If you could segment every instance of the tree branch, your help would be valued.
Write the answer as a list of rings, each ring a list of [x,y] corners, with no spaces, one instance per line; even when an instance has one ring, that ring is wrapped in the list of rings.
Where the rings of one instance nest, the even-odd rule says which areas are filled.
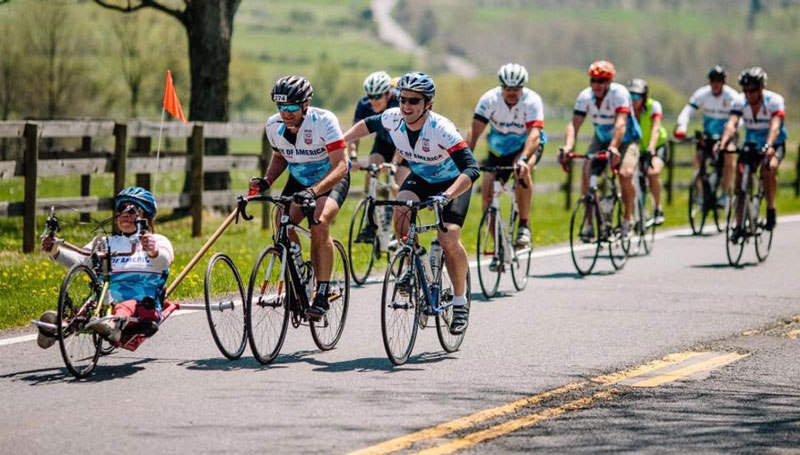
[[[110,3],[106,0],[94,0],[95,3],[105,8],[127,13],[134,12],[147,6],[165,13],[174,17],[182,23],[186,24],[186,9],[182,10],[172,9],[167,7],[155,0],[139,0],[138,4],[133,5],[131,0],[127,0],[127,6],[123,6],[116,4]],[[7,0],[0,0],[0,2],[9,1]]]

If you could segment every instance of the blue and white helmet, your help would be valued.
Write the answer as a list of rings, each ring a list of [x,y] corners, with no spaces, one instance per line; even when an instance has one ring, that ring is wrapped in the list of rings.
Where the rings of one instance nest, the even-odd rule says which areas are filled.
[[[434,97],[436,88],[435,84],[431,77],[422,72],[410,72],[401,77],[397,84],[397,91],[410,91],[419,93],[430,99]]]
[[[382,95],[388,92],[391,88],[391,77],[384,71],[378,71],[370,74],[364,81],[363,86],[365,91],[368,96]]]
[[[501,66],[497,74],[500,82],[504,87],[515,88],[524,86],[529,81],[529,76],[525,67],[519,64],[513,63],[508,63],[502,66]]]
[[[152,193],[145,189],[140,187],[128,187],[119,192],[115,199],[115,208],[117,208],[124,202],[130,202],[140,207],[150,218],[155,217],[157,210],[156,201]]]

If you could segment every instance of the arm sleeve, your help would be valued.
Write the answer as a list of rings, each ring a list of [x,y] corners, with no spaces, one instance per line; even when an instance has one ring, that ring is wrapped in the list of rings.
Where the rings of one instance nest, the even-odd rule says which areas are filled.
[[[472,182],[476,181],[480,174],[478,165],[469,147],[465,147],[450,154],[450,157],[456,165],[461,173],[468,176]]]
[[[156,235],[158,254],[155,258],[150,258],[151,265],[158,269],[165,270],[169,268],[174,258],[174,253],[172,243],[165,237],[160,235]]]
[[[485,124],[487,124],[489,123],[489,119],[481,115],[481,114],[476,113],[473,115],[473,119]]]
[[[379,130],[383,129],[381,115],[374,115],[364,119],[365,124],[367,128],[370,133],[374,133]]]
[[[745,99],[744,94],[740,94],[734,99],[731,105],[730,114],[735,115],[742,117],[742,116],[746,102]]]
[[[677,129],[685,132],[692,117],[696,109],[692,104],[686,104],[680,113],[677,120]]]
[[[574,107],[573,114],[585,117],[588,111],[589,105],[591,98],[590,89],[586,89],[580,93],[577,98]]]

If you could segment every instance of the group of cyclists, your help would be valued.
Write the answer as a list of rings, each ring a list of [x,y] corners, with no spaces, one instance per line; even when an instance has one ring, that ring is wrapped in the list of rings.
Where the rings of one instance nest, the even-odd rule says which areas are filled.
[[[548,137],[544,130],[544,110],[541,97],[529,87],[529,72],[519,63],[507,63],[497,73],[499,85],[485,92],[478,101],[465,139],[451,121],[433,110],[436,88],[433,78],[422,72],[410,72],[394,80],[384,70],[370,74],[364,82],[365,96],[357,103],[352,127],[343,132],[334,113],[311,105],[314,89],[305,77],[288,75],[275,82],[270,95],[278,111],[266,121],[266,135],[275,152],[265,175],[249,180],[251,193],[268,191],[286,169],[290,174],[280,193],[295,200],[287,215],[297,224],[307,215],[302,207],[314,206],[310,254],[316,280],[313,303],[305,313],[312,320],[321,318],[329,308],[328,288],[334,256],[330,227],[348,195],[351,169],[357,162],[360,138],[375,135],[368,163],[395,165],[398,201],[434,201],[442,208],[440,215],[445,228],[437,232],[453,288],[452,334],[464,333],[470,320],[467,290],[468,258],[460,237],[475,182],[481,174],[473,151],[488,125],[486,164],[514,169],[484,176],[481,192],[483,209],[492,203],[491,185],[497,176],[504,182],[513,175],[519,184],[514,189],[520,213],[514,245],[527,248],[532,243],[529,218],[532,194],[531,172],[540,160]],[[667,134],[661,104],[651,96],[647,81],[635,78],[626,85],[615,82],[616,68],[609,61],[596,61],[588,67],[589,86],[578,94],[559,159],[574,150],[578,132],[588,115],[595,127],[588,153],[604,150],[610,152],[610,166],[618,171],[624,209],[622,228],[624,236],[631,230],[634,207],[634,174],[643,160],[655,202],[654,223],[664,223],[659,177],[665,163]],[[724,163],[722,204],[726,203],[733,181],[737,132],[743,122],[746,143],[752,143],[765,154],[765,186],[769,209],[766,230],[775,228],[776,170],[785,152],[784,102],[782,96],[765,89],[768,75],[759,67],[746,69],[739,77],[742,95],[726,84],[727,73],[717,65],[708,73],[709,85],[696,90],[678,118],[675,138],[683,138],[694,111],[702,110],[704,131],[719,139],[715,147]],[[113,274],[120,284],[112,286],[120,311],[159,321],[160,298],[173,255],[168,239],[149,233],[141,238],[141,254],[114,266]],[[116,197],[116,216],[120,244],[136,230],[131,225],[133,215],[144,215],[150,222],[150,233],[156,209],[154,196],[142,188],[128,188]],[[402,242],[409,227],[408,207],[397,206],[393,214],[396,238]],[[82,260],[59,251],[52,239],[43,239],[41,249],[65,266]],[[52,345],[53,334],[40,330],[40,347]],[[119,339],[117,327],[101,326],[103,336]],[[586,193],[591,169],[588,164],[583,168],[582,191]],[[406,275],[397,277],[399,290],[413,286]],[[145,284],[136,293],[129,290],[132,279]],[[41,319],[51,321],[54,315],[47,312]]]

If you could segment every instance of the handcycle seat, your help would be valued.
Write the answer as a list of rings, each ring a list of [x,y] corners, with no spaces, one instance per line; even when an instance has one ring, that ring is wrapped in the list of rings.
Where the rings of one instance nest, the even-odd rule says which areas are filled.
[[[152,336],[157,332],[158,328],[172,313],[181,308],[177,302],[165,301],[161,313],[161,321],[157,323],[153,321],[138,321],[129,325],[123,330],[119,341],[116,346],[129,351],[133,352],[148,338]]]

